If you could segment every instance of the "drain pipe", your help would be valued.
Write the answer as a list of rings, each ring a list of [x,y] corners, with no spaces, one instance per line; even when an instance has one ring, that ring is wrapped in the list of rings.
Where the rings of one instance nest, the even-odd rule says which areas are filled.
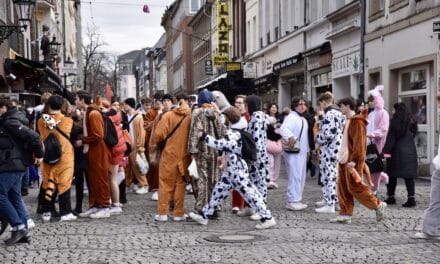
[[[365,48],[364,39],[366,28],[366,0],[360,0],[360,14],[361,18],[360,37],[360,68],[359,89],[359,93],[358,97],[363,101],[365,101]]]

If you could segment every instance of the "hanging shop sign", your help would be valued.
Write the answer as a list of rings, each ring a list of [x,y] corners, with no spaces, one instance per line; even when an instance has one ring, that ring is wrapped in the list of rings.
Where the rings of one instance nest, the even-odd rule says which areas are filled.
[[[252,79],[257,77],[257,67],[255,62],[247,62],[243,64],[243,78],[248,79]]]
[[[228,3],[227,0],[219,0],[217,4],[217,28],[218,28],[217,32],[218,42],[217,53],[214,57],[214,66],[219,67],[223,65],[229,61],[229,21]]]
[[[226,72],[232,71],[236,71],[241,70],[241,63],[239,62],[227,62],[226,65]]]
[[[208,75],[213,75],[213,69],[212,60],[206,60],[205,63],[205,74]]]
[[[337,78],[340,77],[357,73],[359,73],[360,69],[360,52],[358,51],[353,53],[333,59],[332,66],[332,72],[333,78]]]

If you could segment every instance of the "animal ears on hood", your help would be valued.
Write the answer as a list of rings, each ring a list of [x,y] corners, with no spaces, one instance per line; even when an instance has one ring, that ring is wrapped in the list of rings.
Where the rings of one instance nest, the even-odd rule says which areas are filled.
[[[97,106],[101,106],[102,102],[101,103],[101,98],[98,94],[95,98],[95,103]]]
[[[382,91],[384,90],[384,86],[382,85],[377,85],[374,89],[369,91],[368,94],[371,96],[375,97],[382,96]]]

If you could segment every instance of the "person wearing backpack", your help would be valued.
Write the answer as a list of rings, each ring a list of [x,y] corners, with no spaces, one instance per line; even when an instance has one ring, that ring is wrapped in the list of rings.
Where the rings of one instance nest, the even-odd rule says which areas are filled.
[[[63,115],[60,110],[64,103],[64,99],[58,95],[52,95],[47,102],[49,114],[43,114],[38,123],[38,129],[45,148],[44,162],[42,164],[42,172],[43,176],[42,189],[44,190],[43,213],[42,217],[44,222],[50,221],[52,205],[55,201],[55,194],[58,194],[61,221],[70,221],[78,219],[72,213],[70,197],[70,192],[74,170],[74,152],[73,147],[70,141],[70,135],[72,131],[73,123],[72,119]]]
[[[223,138],[216,139],[208,135],[205,131],[201,130],[197,132],[199,139],[203,141],[210,147],[215,149],[224,151],[227,157],[227,164],[221,175],[221,177],[214,187],[213,191],[208,203],[197,213],[189,212],[189,216],[198,223],[202,225],[207,225],[209,217],[213,215],[216,206],[222,204],[229,195],[230,191],[233,189],[239,192],[249,206],[253,208],[260,217],[261,223],[256,225],[256,229],[266,229],[276,225],[276,221],[266,206],[263,195],[258,191],[257,187],[253,185],[249,177],[247,162],[243,159],[246,153],[242,153],[245,142],[242,137],[246,132],[239,129],[234,129],[239,123],[241,115],[239,110],[234,107],[229,107],[223,113],[226,119],[226,124],[228,128]],[[249,139],[253,138],[249,134]]]
[[[18,242],[29,242],[28,227],[29,214],[21,196],[21,182],[28,166],[34,163],[38,165],[42,162],[43,154],[43,148],[38,134],[26,126],[21,119],[17,109],[13,107],[9,99],[5,98],[0,98],[0,215],[6,218],[12,228],[11,237],[4,242],[7,246],[12,245]]]
[[[148,193],[148,184],[147,180],[146,175],[141,173],[137,167],[136,160],[136,156],[140,153],[145,152],[145,132],[142,114],[135,110],[136,103],[134,98],[127,98],[124,102],[124,109],[127,115],[128,121],[128,128],[131,139],[131,144],[132,148],[131,152],[128,157],[129,163],[127,169],[126,178],[126,182],[127,186],[133,185],[132,187],[136,194],[144,194]],[[134,184],[134,180],[136,180],[137,184]]]
[[[83,144],[87,144],[88,146],[87,156],[89,177],[91,189],[91,193],[89,193],[89,202],[90,210],[80,214],[80,217],[101,218],[106,218],[110,217],[110,187],[109,174],[111,157],[111,153],[109,148],[105,141],[105,137],[104,118],[101,112],[102,103],[100,96],[95,96],[95,102],[87,107],[85,119],[86,126],[84,128],[85,135],[79,145]]]

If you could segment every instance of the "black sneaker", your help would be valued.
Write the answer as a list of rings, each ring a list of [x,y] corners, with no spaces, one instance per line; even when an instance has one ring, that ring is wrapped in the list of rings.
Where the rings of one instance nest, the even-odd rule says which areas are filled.
[[[385,202],[389,205],[392,204],[396,204],[396,200],[395,200],[394,196],[390,196],[385,200],[383,201]]]
[[[28,231],[25,229],[20,229],[22,230],[17,230],[11,231],[11,236],[9,239],[5,240],[5,244],[6,246],[10,246],[15,244],[21,240],[24,237],[28,235]]]
[[[414,197],[409,197],[406,203],[402,204],[403,207],[414,207],[416,206],[416,202]]]

